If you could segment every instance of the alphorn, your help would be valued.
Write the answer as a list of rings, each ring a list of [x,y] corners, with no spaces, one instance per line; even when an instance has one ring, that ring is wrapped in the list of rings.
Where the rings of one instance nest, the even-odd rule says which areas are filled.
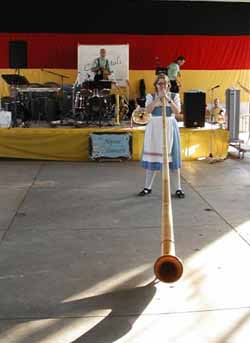
[[[162,206],[161,229],[161,255],[156,261],[154,265],[154,272],[157,279],[163,282],[169,283],[177,281],[181,277],[183,273],[183,265],[181,261],[175,254],[175,246],[173,224],[173,219],[171,197],[170,187],[169,166],[168,149],[167,136],[166,101],[165,95],[162,99],[162,125],[163,147],[162,182]]]
[[[119,113],[120,111],[120,99],[119,101],[120,97],[118,93],[115,95],[116,103],[116,124],[119,125],[120,125]]]

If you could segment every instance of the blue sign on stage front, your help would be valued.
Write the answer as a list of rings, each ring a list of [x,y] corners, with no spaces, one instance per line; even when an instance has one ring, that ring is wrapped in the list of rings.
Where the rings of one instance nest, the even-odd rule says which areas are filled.
[[[132,136],[128,133],[119,133],[115,134],[107,133],[90,133],[90,157],[91,159],[110,158],[118,158],[131,159],[131,142]]]

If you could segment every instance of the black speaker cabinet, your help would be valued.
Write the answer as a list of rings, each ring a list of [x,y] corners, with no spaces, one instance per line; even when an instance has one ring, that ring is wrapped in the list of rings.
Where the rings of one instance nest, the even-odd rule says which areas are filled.
[[[27,68],[27,42],[25,41],[9,41],[9,67],[12,68],[16,69],[23,68]]]
[[[206,100],[206,93],[201,91],[190,91],[184,93],[184,127],[189,128],[204,127],[205,123]]]

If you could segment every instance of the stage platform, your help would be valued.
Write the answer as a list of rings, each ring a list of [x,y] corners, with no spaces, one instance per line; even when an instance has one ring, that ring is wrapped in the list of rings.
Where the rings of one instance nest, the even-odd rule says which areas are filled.
[[[132,128],[128,127],[77,128],[0,128],[0,157],[5,158],[16,158],[29,159],[50,160],[73,161],[89,161],[89,137],[90,133],[98,132],[119,133],[130,133],[132,136],[132,160],[136,161],[140,160],[143,146],[144,135],[145,127],[136,127]],[[212,129],[206,128],[196,129],[180,128],[182,152],[182,160],[193,160],[208,157],[211,152],[213,157],[222,158],[226,158],[228,153],[229,137],[229,131],[222,129]]]

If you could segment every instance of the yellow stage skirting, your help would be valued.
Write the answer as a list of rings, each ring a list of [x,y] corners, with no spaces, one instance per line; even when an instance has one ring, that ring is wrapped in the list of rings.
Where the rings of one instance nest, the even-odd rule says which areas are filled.
[[[136,128],[83,128],[79,129],[71,128],[12,128],[10,129],[0,128],[0,157],[11,158],[72,161],[88,161],[89,142],[88,138],[90,133],[95,132],[109,132],[114,133],[121,132],[132,133],[132,160],[136,161],[140,160],[143,146],[144,132],[144,127]],[[226,158],[228,150],[229,134],[228,130],[218,129],[214,130],[204,129],[191,129],[181,128],[182,160],[194,160],[200,158],[206,157],[211,153],[216,157]]]

